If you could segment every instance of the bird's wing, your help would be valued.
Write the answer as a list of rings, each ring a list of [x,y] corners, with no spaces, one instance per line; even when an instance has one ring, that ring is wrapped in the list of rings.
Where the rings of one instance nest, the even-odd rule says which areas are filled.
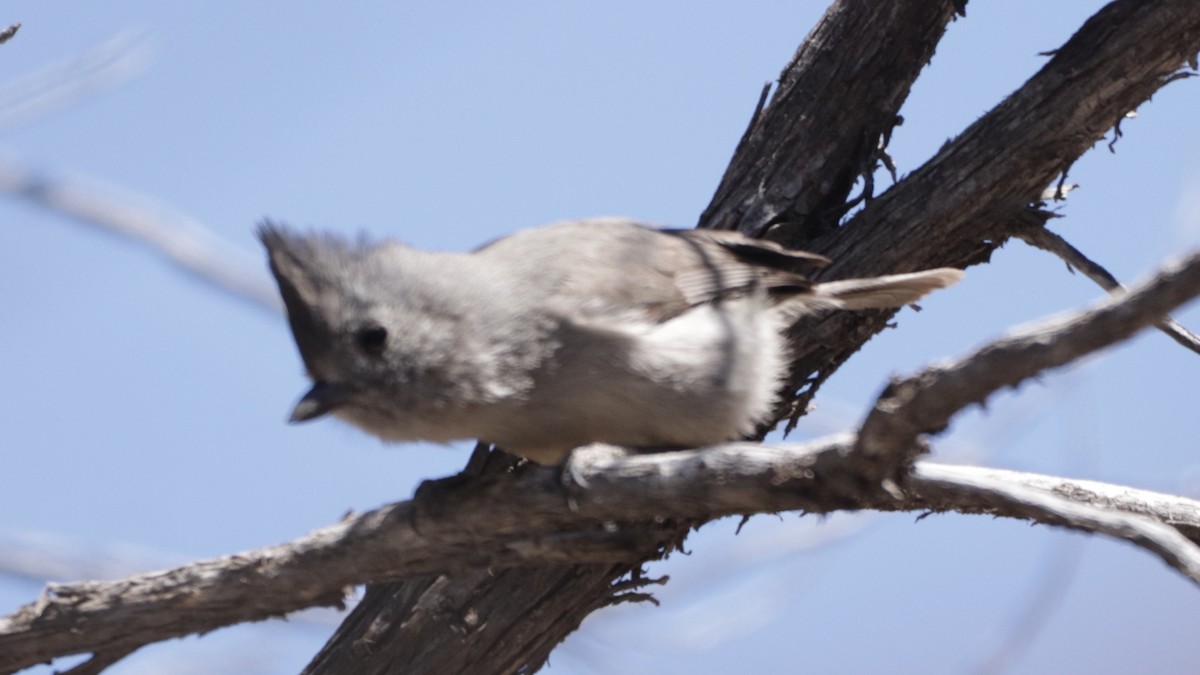
[[[704,230],[663,230],[660,234],[677,240],[673,247],[676,251],[674,282],[687,301],[692,306],[761,288],[773,295],[791,295],[808,292],[813,285],[804,272],[826,266],[830,261],[822,256],[804,251],[787,249],[773,242],[749,238],[736,232]]]
[[[694,307],[761,288],[774,295],[787,296],[809,292],[813,285],[802,272],[826,265],[828,260],[815,254],[788,250],[772,242],[755,240],[733,232],[698,230],[662,230],[626,220],[601,219],[589,221],[574,221],[523,231],[490,243],[475,252],[480,255],[503,259],[518,275],[530,278],[524,287],[543,289],[537,302],[561,315],[576,317],[591,323],[619,320],[656,323],[669,320]]]

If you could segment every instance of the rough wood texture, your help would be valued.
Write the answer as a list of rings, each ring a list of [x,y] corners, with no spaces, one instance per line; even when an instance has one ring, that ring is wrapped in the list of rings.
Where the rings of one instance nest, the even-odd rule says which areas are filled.
[[[647,457],[581,459],[573,468],[590,486],[574,495],[577,511],[565,510],[559,474],[547,468],[488,475],[422,511],[410,503],[394,505],[315,533],[294,544],[117,582],[52,587],[40,601],[0,622],[0,673],[42,661],[51,655],[90,651],[96,656],[82,670],[96,671],[145,641],[276,615],[302,606],[340,603],[344,584],[408,577],[408,581],[375,585],[307,671],[313,673],[378,673],[402,671],[496,673],[537,670],[553,648],[592,611],[623,597],[639,599],[640,565],[677,545],[693,522],[723,514],[794,508],[817,511],[851,508],[952,510],[1010,515],[1109,533],[1140,543],[1194,577],[1193,552],[1157,524],[1167,523],[1196,542],[1200,505],[1187,500],[1047,477],[1014,476],[978,468],[938,469],[919,463],[914,475],[892,486],[864,466],[852,435],[801,449],[740,445]],[[1118,0],[1090,19],[1029,82],[947,145],[936,156],[840,225],[855,177],[871,175],[904,98],[954,12],[953,2],[841,0],[830,9],[785,71],[774,99],[755,116],[700,226],[734,228],[828,255],[835,260],[825,279],[981,263],[1010,234],[1010,225],[1040,218],[1032,206],[1042,191],[1123,116],[1172,79],[1200,48],[1200,4],[1192,0]],[[800,324],[792,337],[798,359],[792,383],[796,403],[780,415],[803,412],[820,383],[885,324],[889,314],[832,315]],[[327,545],[342,538],[376,547],[370,555],[341,553]],[[884,443],[879,454],[907,465],[914,446]],[[1046,494],[1092,506],[1069,510]],[[1113,510],[1139,514],[1140,518],[1113,518]],[[915,434],[932,422],[917,416]],[[171,619],[150,611],[165,606]]]
[[[736,229],[757,236],[766,225],[820,213],[813,228],[821,231],[836,223],[846,209],[846,198],[856,176],[874,171],[880,139],[888,137],[911,86],[929,60],[957,5],[950,0],[901,0],[884,4],[867,0],[837,0],[811,32],[780,76],[778,93],[766,110],[757,110],[699,226],[714,229]],[[545,615],[556,616],[568,608],[601,607],[608,602],[615,584],[639,570],[638,565],[594,571],[587,582],[574,585],[572,594],[544,595]],[[392,649],[399,655],[416,650],[433,654],[450,654],[470,648],[447,637],[433,641],[401,635],[370,657],[351,662],[359,672],[388,672],[375,666],[399,659],[381,653]],[[528,620],[519,610],[522,598],[539,592],[545,582],[539,572],[530,571],[527,582],[511,577],[505,585],[489,584],[487,594],[508,599],[497,607],[511,606],[515,610],[491,616],[491,622],[515,627]],[[340,630],[313,663],[331,661],[331,651],[352,652],[362,636],[350,630]],[[555,644],[575,630],[587,613],[576,612],[577,623],[561,621],[544,628]],[[882,321],[870,333],[851,329],[847,334],[819,336],[813,345],[828,340],[860,343],[882,328]],[[485,650],[475,652],[476,673],[512,672],[503,668],[494,669]],[[535,651],[519,669],[532,672],[541,667],[548,652]],[[362,602],[354,612],[364,616],[388,610],[381,604]],[[337,668],[310,669],[311,673],[337,673]],[[645,560],[653,559],[657,552],[647,550]]]
[[[825,512],[845,508],[964,510],[1031,519],[1124,538],[1147,548],[1192,579],[1200,582],[1200,550],[1186,539],[1200,531],[1200,503],[1163,496],[1133,500],[1099,487],[1066,489],[1069,481],[1019,479],[981,468],[920,468],[909,481],[898,471],[880,481],[878,466],[910,468],[920,434],[941,429],[953,414],[1024,378],[1125,339],[1200,292],[1200,252],[1167,268],[1152,281],[1079,314],[1018,331],[948,365],[931,367],[885,391],[860,431],[796,448],[745,443],[682,452],[627,456],[619,449],[601,446],[577,450],[569,472],[584,488],[566,491],[559,468],[528,465],[513,473],[496,473],[344,520],[291,543],[118,581],[55,585],[37,602],[0,621],[0,671],[8,672],[63,653],[93,652],[90,670],[151,642],[245,621],[260,620],[309,606],[340,603],[346,586],[402,578],[406,583],[375,585],[332,642],[346,647],[322,651],[308,672],[478,672],[485,662],[494,673],[520,670],[535,656],[543,661],[567,630],[597,608],[637,593],[641,578],[612,587],[592,605],[555,601],[587,591],[600,580],[678,547],[686,526],[729,515],[798,510]],[[411,647],[431,643],[442,645],[452,638],[464,648],[446,652]],[[519,599],[491,590],[496,585],[527,590]],[[493,621],[515,612],[525,621]],[[399,640],[410,648],[391,648]]]
[[[895,494],[858,485],[851,495],[842,491],[856,474],[855,463],[846,459],[855,439],[851,434],[799,446],[740,444],[657,455],[587,459],[580,468],[592,482],[573,513],[562,508],[561,486],[554,470],[542,467],[467,486],[447,504],[444,523],[487,522],[497,513],[506,518],[532,508],[538,512],[521,532],[497,532],[487,537],[481,548],[543,550],[552,562],[563,552],[544,542],[566,532],[603,532],[612,518],[648,512],[708,518],[724,515],[801,509],[825,513],[842,507],[982,513],[1066,526],[1126,538],[1149,549],[1196,580],[1200,575],[1200,550],[1185,543],[1200,541],[1200,501],[1114,485],[977,467],[918,463],[913,477]],[[0,622],[0,672],[9,673],[58,655],[90,651],[123,655],[146,642],[277,616],[302,604],[335,603],[341,598],[340,582],[354,579],[373,558],[387,558],[377,549],[386,539],[412,540],[408,501],[348,520],[341,532],[350,538],[341,542],[323,530],[292,544],[243,554],[237,562],[224,558],[114,582],[96,582],[55,586],[43,599]],[[531,654],[545,657],[558,642],[546,625],[581,620],[575,613],[596,610],[548,601],[613,566],[587,564],[505,567],[538,562],[540,554],[526,555],[523,563],[501,554],[494,565],[456,573],[464,561],[453,549],[444,556],[397,553],[398,567],[448,573],[371,587],[364,602],[389,607],[389,612],[353,613],[346,623],[358,637],[350,652],[329,650],[310,666],[310,671],[365,665],[375,671],[456,673],[513,672],[528,662]],[[539,573],[543,584],[520,600],[527,622],[493,623],[491,617],[513,611],[506,598],[489,592],[491,584],[523,583]],[[411,635],[443,643],[451,637],[463,648],[452,653],[418,649],[385,649],[390,640]],[[593,541],[616,560],[631,555],[606,536]],[[638,581],[610,588],[605,605],[636,589]],[[325,549],[327,561],[312,565],[313,547]],[[355,529],[372,531],[370,541],[349,534]],[[473,643],[481,643],[488,657],[482,661]],[[420,558],[411,566],[404,558]]]
[[[956,10],[953,2],[846,0],[834,3],[799,48],[779,78],[776,91],[769,105],[755,114],[698,226],[703,228],[738,230],[750,236],[762,236],[770,226],[777,226],[777,240],[794,243],[798,226],[811,233],[833,231],[848,207],[848,197],[856,179],[872,176],[892,131],[900,120],[898,113],[921,69],[930,61],[936,46]]]
[[[1084,355],[1129,337],[1146,325],[1145,318],[1157,326],[1161,317],[1193,296],[1193,283],[1200,289],[1200,253],[1167,266],[1153,284],[1144,284],[1124,295],[1110,298],[1082,315],[1053,318],[1026,328],[1018,328],[966,358],[928,368],[917,377],[895,380],[887,387],[864,422],[854,451],[879,466],[878,479],[898,480],[911,463],[918,435],[944,429],[966,402],[983,403],[989,395],[1002,388],[1012,388],[1031,377],[1072,362]]]
[[[1177,76],[1195,56],[1200,40],[1200,5],[1187,0],[1129,1],[1114,2],[1091,18],[1032,79],[947,144],[932,159],[867,205],[834,233],[813,235],[802,228],[783,243],[827,255],[835,262],[820,275],[833,278],[911,271],[940,266],[962,267],[987,261],[992,251],[1008,238],[1011,224],[1027,224],[1043,189],[1100,139],[1124,116]],[[790,387],[796,394],[791,409],[793,417],[804,412],[821,383],[883,326],[891,316],[841,313],[803,322],[795,328],[797,351]],[[788,145],[771,145],[780,153],[805,151]]]
[[[956,6],[952,2],[846,0],[834,3],[781,76],[777,96],[754,117],[698,226],[759,234],[776,225],[769,235],[785,244],[826,254],[836,260],[826,278],[862,276],[983,262],[1005,238],[1005,224],[1022,217],[1044,187],[1103,136],[1108,128],[1166,84],[1200,48],[1200,5],[1192,0],[1126,0],[1113,3],[1088,21],[1033,79],[942,149],[930,162],[876,199],[842,227],[832,227],[847,209],[846,199],[855,177],[873,170],[878,156],[877,141],[888,138],[912,82],[929,59]],[[889,312],[874,316],[841,314],[803,322],[792,332],[796,360],[789,386],[790,406],[779,413],[794,420],[805,411],[821,383],[888,322]],[[574,595],[543,596],[548,616],[557,608],[601,606],[612,585],[633,566],[595,573],[591,584],[575,586]],[[400,634],[388,649],[450,655],[473,647],[448,638],[434,642]],[[530,571],[527,583],[510,577],[505,585],[489,584],[487,594],[508,597],[514,608],[545,581]],[[320,659],[335,651],[353,650],[358,636],[343,630],[328,644]],[[515,609],[489,618],[514,627],[527,619]],[[494,672],[486,650],[476,652],[480,672]],[[364,602],[354,613],[364,616],[387,610],[382,606]],[[576,626],[560,623],[546,628],[565,638]],[[540,649],[522,667],[535,671],[544,661]],[[365,672],[387,672],[373,667],[379,660],[355,662]]]

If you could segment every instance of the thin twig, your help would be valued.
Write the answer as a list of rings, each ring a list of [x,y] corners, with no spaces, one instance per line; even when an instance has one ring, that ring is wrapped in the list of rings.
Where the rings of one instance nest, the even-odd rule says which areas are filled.
[[[1071,268],[1080,270],[1083,274],[1105,290],[1115,294],[1123,293],[1126,289],[1116,278],[1103,267],[1089,258],[1059,235],[1039,225],[1019,228],[1014,234],[1028,244],[1054,254],[1061,259]],[[1200,337],[1178,323],[1173,319],[1168,317],[1156,323],[1155,327],[1170,337],[1182,346],[1200,355]]]
[[[100,92],[119,86],[145,72],[152,61],[152,51],[143,33],[136,31],[125,31],[69,59],[46,66],[0,87],[0,129],[11,128],[46,116],[52,113],[96,96]]]
[[[133,240],[163,255],[175,265],[199,279],[276,316],[281,316],[283,310],[277,289],[268,276],[265,264],[225,241],[196,221],[153,202],[147,198],[130,195],[117,196],[97,189],[44,176],[10,162],[0,161],[0,192],[24,199],[32,204],[69,217],[79,223],[118,234]]]
[[[1069,538],[1057,537],[1045,554],[1045,566],[1035,587],[1026,592],[1027,603],[1011,621],[1007,634],[995,647],[991,655],[972,671],[976,675],[1000,675],[1008,671],[1011,666],[1027,655],[1053,615],[1064,603],[1080,570],[1084,551],[1084,540],[1080,538]]]
[[[12,24],[0,32],[0,44],[4,44],[14,37],[22,26],[22,23],[17,22]]]
[[[98,675],[114,664],[121,660],[137,649],[99,650],[92,654],[90,658],[62,673],[62,675]]]

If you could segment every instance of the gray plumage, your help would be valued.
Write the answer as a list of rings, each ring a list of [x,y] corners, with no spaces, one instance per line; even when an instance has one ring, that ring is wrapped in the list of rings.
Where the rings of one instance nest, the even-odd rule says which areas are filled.
[[[798,316],[816,310],[900,307],[961,278],[961,270],[950,269],[814,284],[803,273],[829,263],[822,257],[724,231],[658,230],[619,218],[562,223],[518,232],[468,253],[426,252],[397,243],[348,242],[330,235],[298,234],[267,222],[259,230],[287,308],[290,325],[313,386],[293,411],[293,422],[331,413],[387,441],[481,439],[540,463],[558,463],[572,448],[594,442],[646,448],[699,447],[747,435],[772,412],[789,361],[783,331]]]

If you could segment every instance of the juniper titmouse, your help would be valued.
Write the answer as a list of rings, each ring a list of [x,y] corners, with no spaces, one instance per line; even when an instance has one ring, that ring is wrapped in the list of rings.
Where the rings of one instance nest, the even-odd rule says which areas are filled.
[[[397,243],[351,243],[330,235],[298,234],[268,222],[258,230],[284,298],[293,334],[313,385],[296,406],[290,420],[303,421],[331,413],[389,441],[480,439],[542,464],[558,463],[575,447],[594,442],[645,448],[696,447],[737,439],[753,431],[773,411],[789,358],[783,331],[797,316],[817,310],[900,307],[962,278],[961,270],[947,269],[814,284],[800,273],[829,263],[825,258],[730,232],[698,230],[657,230],[628,220],[600,219],[563,223],[522,231],[467,253],[426,252]]]

